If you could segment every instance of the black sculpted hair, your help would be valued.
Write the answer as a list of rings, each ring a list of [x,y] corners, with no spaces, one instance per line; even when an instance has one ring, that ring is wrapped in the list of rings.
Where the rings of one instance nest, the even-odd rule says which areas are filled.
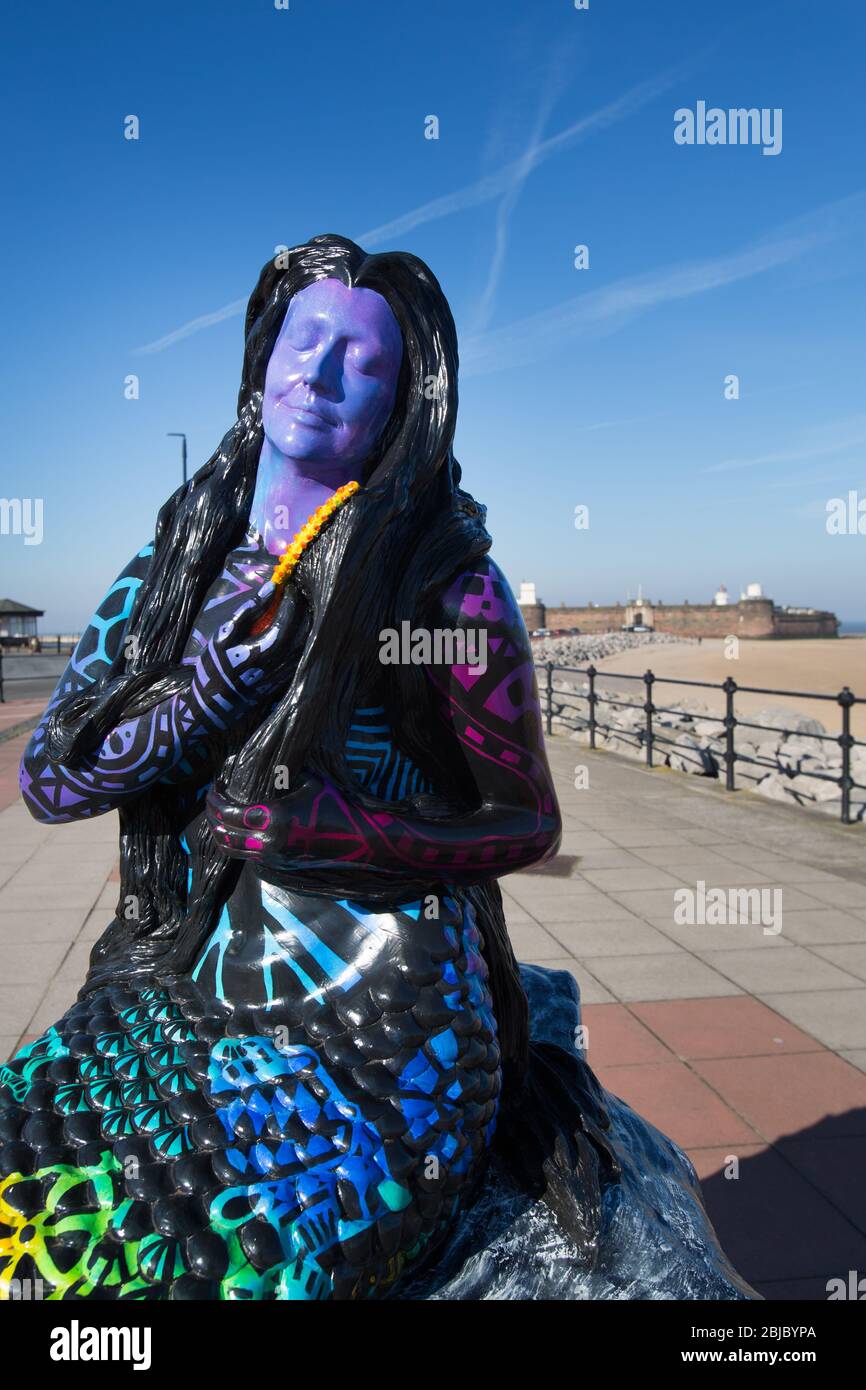
[[[404,252],[369,255],[346,238],[328,234],[295,247],[265,264],[248,305],[237,419],[209,461],[165,503],[158,516],[152,560],[128,621],[138,641],[122,651],[102,680],[59,706],[52,720],[52,756],[69,761],[95,747],[122,718],[151,706],[179,687],[185,677],[181,664],[193,623],[229,552],[246,534],[263,436],[262,401],[267,365],[291,298],[314,281],[329,278],[375,290],[387,300],[401,329],[404,350],[394,410],[365,468],[363,486],[304,555],[294,575],[309,607],[307,642],[286,693],[258,728],[240,729],[221,752],[212,773],[241,800],[273,795],[273,767],[314,767],[346,783],[345,737],[358,696],[377,686],[389,710],[401,746],[454,805],[465,805],[471,794],[457,740],[429,738],[433,704],[423,671],[411,665],[383,668],[377,660],[378,633],[407,617],[422,622],[452,578],[489,549],[484,510],[460,486],[460,469],[452,451],[457,409],[457,340],[450,309],[437,280],[422,261]],[[177,976],[189,970],[240,874],[240,864],[225,855],[199,820],[195,880],[187,889],[188,862],[180,838],[190,821],[190,805],[173,789],[156,785],[121,810],[121,884],[117,915],[93,950],[86,991],[111,979]],[[498,886],[493,882],[466,892],[475,909],[484,941],[506,1072],[524,1073],[528,1047],[527,1004],[505,927]],[[371,897],[359,873],[356,896]],[[125,903],[135,901],[137,915],[127,921]]]

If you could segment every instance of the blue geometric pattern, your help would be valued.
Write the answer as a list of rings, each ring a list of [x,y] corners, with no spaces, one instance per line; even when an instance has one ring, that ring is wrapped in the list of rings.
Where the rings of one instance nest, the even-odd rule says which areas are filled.
[[[230,1141],[244,1124],[261,1136],[269,1119],[284,1131],[298,1119],[307,1138],[270,1145],[260,1142],[227,1148],[226,1157],[245,1182],[220,1194],[211,1204],[211,1221],[219,1228],[224,1222],[226,1210],[241,1196],[252,1217],[266,1220],[275,1232],[285,1261],[275,1292],[276,1299],[304,1299],[329,1297],[332,1285],[318,1258],[341,1243],[350,1243],[389,1213],[404,1209],[411,1201],[410,1191],[392,1175],[381,1137],[365,1120],[358,1106],[348,1101],[311,1047],[290,1044],[278,1050],[268,1037],[224,1039],[212,1048],[209,1076],[211,1095]],[[349,1188],[356,1208],[354,1218],[344,1216]],[[324,1120],[331,1134],[315,1133]]]
[[[152,558],[153,546],[152,542],[140,550],[125,573],[119,577],[110,588],[91,619],[84,637],[77,647],[67,670],[63,693],[81,688],[81,683],[90,684],[111,664],[117,652],[137,593],[143,580],[146,566],[138,563]],[[73,675],[82,678],[73,684]]]
[[[372,795],[390,801],[402,800],[408,796],[431,791],[430,783],[412,761],[396,747],[391,730],[386,720],[384,705],[356,709],[348,733],[346,744],[346,759],[354,775],[363,788]]]

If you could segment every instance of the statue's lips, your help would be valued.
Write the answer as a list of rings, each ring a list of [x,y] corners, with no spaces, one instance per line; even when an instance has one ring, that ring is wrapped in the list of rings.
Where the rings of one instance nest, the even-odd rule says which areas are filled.
[[[283,402],[279,403],[302,424],[308,427],[320,430],[325,430],[334,428],[336,424],[317,411]]]

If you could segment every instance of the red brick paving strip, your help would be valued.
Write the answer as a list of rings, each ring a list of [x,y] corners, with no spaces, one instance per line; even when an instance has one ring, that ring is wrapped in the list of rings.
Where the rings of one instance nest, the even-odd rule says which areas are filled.
[[[828,1278],[846,1277],[849,1269],[866,1271],[866,1192],[861,1178],[866,1168],[866,1075],[750,996],[587,1006],[581,1012],[588,1031],[588,1057],[603,1084],[684,1147],[699,1173],[708,1210],[725,1249],[737,1269],[767,1299],[826,1300]]]
[[[21,757],[30,735],[29,731],[0,742],[0,812],[16,802],[19,796],[18,771]]]

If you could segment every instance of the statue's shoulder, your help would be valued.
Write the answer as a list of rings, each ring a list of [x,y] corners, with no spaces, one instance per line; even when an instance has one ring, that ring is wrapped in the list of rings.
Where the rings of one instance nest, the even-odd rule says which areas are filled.
[[[512,626],[515,621],[522,621],[513,593],[503,571],[488,552],[464,568],[448,585],[443,596],[443,610],[454,625],[483,621],[490,626]]]

